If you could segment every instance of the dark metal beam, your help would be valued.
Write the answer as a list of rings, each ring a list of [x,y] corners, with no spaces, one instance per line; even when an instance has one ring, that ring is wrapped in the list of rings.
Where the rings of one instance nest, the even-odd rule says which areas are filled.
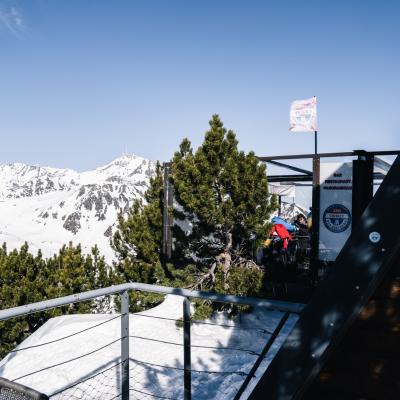
[[[283,182],[289,184],[292,182],[312,182],[313,180],[312,176],[304,175],[269,175],[271,176],[267,176],[268,180],[268,182],[272,183],[277,182]],[[374,179],[381,180],[385,179],[385,175],[381,173],[376,172],[375,174],[374,172]]]
[[[400,154],[400,150],[394,150],[392,151],[370,151],[369,153],[375,156],[381,156],[396,155],[396,156]]]
[[[373,174],[374,178],[375,179],[379,180],[383,180],[384,179],[386,175],[381,173],[376,172],[376,173]]]
[[[268,180],[269,183],[278,182],[312,182],[312,176],[306,175],[269,175],[271,176],[267,176]]]
[[[286,160],[307,159],[311,159],[316,155],[314,154],[296,154],[294,155],[287,155],[265,156],[261,156],[257,158],[260,159],[258,160],[268,162],[266,161],[282,160]],[[322,153],[318,155],[321,157],[337,157],[350,156],[354,156],[353,152],[342,152],[338,153]]]
[[[307,175],[312,175],[312,172],[304,169],[300,168],[287,164],[271,160],[267,161],[265,162],[267,162],[274,165],[301,173]]]
[[[321,370],[325,362],[385,277],[398,264],[400,256],[400,238],[397,228],[400,224],[400,213],[394,212],[400,203],[400,156],[398,156],[393,165],[338,256],[334,264],[320,285],[266,371],[249,397],[249,400],[285,400],[302,398],[308,386]]]
[[[283,183],[289,185],[290,185],[298,187],[312,187],[312,183],[304,183],[288,182]]]
[[[259,160],[264,162],[268,161],[281,160],[285,160],[308,159],[312,159],[316,154],[299,154],[297,155],[286,155],[266,156],[262,156],[258,157]],[[319,153],[317,157],[324,158],[335,157],[358,156],[361,150],[355,150],[357,151],[346,152],[324,153]],[[395,150],[391,151],[373,151],[367,152],[374,156],[396,155],[400,155],[400,150]]]

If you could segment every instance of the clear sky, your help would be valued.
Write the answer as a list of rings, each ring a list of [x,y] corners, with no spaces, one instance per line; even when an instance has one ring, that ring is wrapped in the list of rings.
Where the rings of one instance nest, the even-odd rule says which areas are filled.
[[[313,134],[288,132],[288,113],[291,100],[318,96],[320,151],[345,151],[362,148],[369,150],[400,148],[400,1],[298,0],[253,1],[217,0],[188,1],[52,0],[0,0],[0,163],[17,161],[83,170],[99,166],[126,152],[152,159],[168,160],[185,136],[196,146],[200,143],[212,113],[218,113],[226,125],[237,133],[241,149],[255,150],[258,155],[313,152]]]

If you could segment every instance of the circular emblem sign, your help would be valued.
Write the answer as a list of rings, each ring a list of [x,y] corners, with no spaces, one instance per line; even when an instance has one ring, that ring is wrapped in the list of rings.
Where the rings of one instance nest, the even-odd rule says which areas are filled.
[[[351,222],[351,214],[349,210],[344,206],[340,204],[333,204],[326,208],[323,215],[323,222],[326,228],[330,231],[334,233],[339,233],[343,232],[350,226]]]
[[[378,243],[380,241],[381,237],[380,233],[374,231],[369,234],[369,238],[372,243]]]

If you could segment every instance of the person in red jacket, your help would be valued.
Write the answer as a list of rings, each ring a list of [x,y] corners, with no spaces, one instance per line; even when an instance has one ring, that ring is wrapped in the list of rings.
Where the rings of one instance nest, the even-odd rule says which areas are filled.
[[[277,236],[282,240],[283,244],[283,249],[287,250],[288,246],[289,240],[293,240],[291,235],[285,227],[285,226],[281,224],[277,224],[275,225],[274,225],[271,231],[271,235],[273,236]]]

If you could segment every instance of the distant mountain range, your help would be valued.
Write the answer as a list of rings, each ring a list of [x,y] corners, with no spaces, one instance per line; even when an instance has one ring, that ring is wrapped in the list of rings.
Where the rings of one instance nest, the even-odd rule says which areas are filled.
[[[49,167],[27,165],[22,163],[6,164],[0,165],[0,243],[6,242],[9,250],[20,247],[26,240],[33,252],[41,249],[45,257],[50,257],[64,245],[71,241],[75,244],[81,243],[84,252],[89,252],[93,245],[97,244],[101,252],[109,262],[115,257],[110,245],[110,239],[116,227],[117,215],[121,210],[125,212],[136,198],[142,199],[149,185],[150,177],[155,173],[155,163],[135,155],[124,155],[106,165],[90,171],[80,172],[69,169],[60,169]],[[281,215],[284,218],[290,220],[300,212],[306,215],[309,211],[296,204],[282,203]]]
[[[114,257],[109,242],[120,210],[126,211],[135,198],[142,198],[149,185],[149,181],[155,169],[155,164],[149,160],[133,155],[124,155],[108,164],[93,170],[80,173],[70,169],[61,169],[17,163],[0,165],[0,243],[6,242],[9,249],[17,248],[27,240],[32,251],[42,250],[43,254],[48,257],[57,252],[62,245],[71,241],[75,244],[81,243],[84,250],[88,251],[96,243],[109,262]]]

